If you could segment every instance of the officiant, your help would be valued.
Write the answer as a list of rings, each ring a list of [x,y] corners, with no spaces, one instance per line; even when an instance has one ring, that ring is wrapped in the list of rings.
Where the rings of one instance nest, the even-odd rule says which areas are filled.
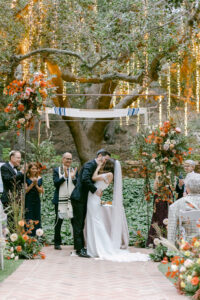
[[[62,242],[61,237],[61,227],[64,219],[69,219],[73,220],[73,214],[70,197],[73,190],[76,184],[78,174],[77,173],[77,168],[71,168],[72,160],[72,154],[69,152],[65,152],[62,157],[62,166],[58,167],[53,170],[53,180],[55,188],[54,197],[52,201],[55,206],[55,212],[56,216],[55,220],[54,237],[54,248],[57,250],[61,250],[61,246]]]

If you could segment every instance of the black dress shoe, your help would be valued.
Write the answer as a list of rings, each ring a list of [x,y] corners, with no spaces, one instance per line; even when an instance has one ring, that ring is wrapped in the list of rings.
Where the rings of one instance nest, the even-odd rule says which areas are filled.
[[[79,257],[90,258],[90,257],[87,253],[83,247],[81,250],[77,250],[76,253]]]
[[[54,248],[56,250],[62,250],[62,249],[60,245],[55,245]]]

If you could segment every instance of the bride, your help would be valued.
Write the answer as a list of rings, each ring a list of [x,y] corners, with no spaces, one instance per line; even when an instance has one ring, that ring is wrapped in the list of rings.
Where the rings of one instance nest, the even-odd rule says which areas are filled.
[[[93,175],[92,179],[98,189],[105,190],[114,179],[113,205],[108,227],[106,224],[103,217],[103,206],[101,206],[101,201],[100,197],[89,192],[88,197],[86,222],[87,226],[87,253],[92,257],[107,260],[122,262],[141,261],[145,261],[149,260],[149,255],[138,253],[130,253],[129,251],[121,248],[128,248],[128,240],[129,240],[127,223],[123,206],[122,187],[122,179],[121,166],[119,161],[111,159],[108,159],[103,169],[103,174],[98,174],[102,166],[100,163]]]

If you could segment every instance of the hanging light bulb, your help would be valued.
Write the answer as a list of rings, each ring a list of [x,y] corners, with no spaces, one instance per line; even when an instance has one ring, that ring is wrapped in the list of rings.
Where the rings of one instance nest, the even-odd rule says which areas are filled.
[[[184,130],[186,137],[188,134],[188,104],[186,99],[184,107]]]
[[[128,81],[127,83],[126,89],[127,91],[128,96],[130,92],[130,86]],[[129,116],[126,116],[126,124],[128,127],[129,123]],[[129,75],[130,71],[130,66],[128,62],[127,68],[127,72]],[[130,107],[129,105],[128,108]]]
[[[169,121],[171,114],[171,76],[170,67],[170,63],[168,66],[167,81],[168,98],[167,109],[167,117]]]
[[[199,112],[199,97],[200,99],[199,94],[199,67],[200,63],[199,56],[200,56],[199,45],[198,46],[196,56],[196,110],[198,114]]]
[[[137,118],[137,132],[141,131],[140,130],[140,116],[138,113]],[[138,99],[137,102],[137,107],[140,108],[140,99]]]
[[[161,128],[162,124],[162,97],[160,94],[159,99],[159,125]],[[160,88],[162,84],[161,78],[161,75],[159,75],[159,84]]]

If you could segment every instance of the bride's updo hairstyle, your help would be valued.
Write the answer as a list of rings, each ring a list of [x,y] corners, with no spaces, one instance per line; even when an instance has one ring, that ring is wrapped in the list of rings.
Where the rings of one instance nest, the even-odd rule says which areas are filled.
[[[114,174],[114,170],[115,160],[111,158],[109,158],[106,162],[103,169],[103,172],[106,173],[110,172]]]
[[[186,176],[185,181],[186,188],[189,188],[189,193],[194,194],[200,194],[200,174],[198,173],[190,173]]]

